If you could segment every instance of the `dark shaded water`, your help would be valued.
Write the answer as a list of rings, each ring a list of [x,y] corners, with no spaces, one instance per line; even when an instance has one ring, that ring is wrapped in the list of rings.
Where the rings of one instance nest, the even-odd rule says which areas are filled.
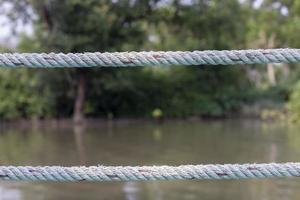
[[[279,124],[267,124],[249,120],[231,120],[229,121],[205,122],[168,122],[159,126],[150,122],[112,123],[96,123],[90,124],[85,127],[57,126],[50,125],[33,128],[21,128],[2,125],[0,136],[0,165],[62,165],[66,166],[75,165],[165,165],[218,163],[277,162],[300,161],[300,129]],[[158,200],[165,199],[178,199],[230,200],[235,199],[252,200],[265,200],[300,199],[300,179],[269,179],[267,180],[216,181],[178,181],[111,183],[34,183],[0,182],[0,200],[13,199],[36,199],[40,200],[57,199],[125,199],[129,200],[150,199]]]

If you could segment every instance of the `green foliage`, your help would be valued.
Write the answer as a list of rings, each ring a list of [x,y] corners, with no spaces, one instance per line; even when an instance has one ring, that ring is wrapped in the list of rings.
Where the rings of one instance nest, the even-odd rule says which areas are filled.
[[[101,87],[93,90],[88,90],[87,104],[89,108],[87,114],[90,116],[99,116],[99,111],[103,111],[101,115],[112,112],[116,116],[131,116],[135,117],[142,116],[148,116],[154,109],[159,108],[164,112],[164,116],[169,117],[186,117],[194,115],[205,116],[222,116],[227,113],[238,109],[239,105],[246,100],[240,94],[249,87],[248,83],[244,81],[238,68],[233,68],[227,67],[222,69],[215,67],[206,67],[202,69],[186,67],[172,67],[170,68],[164,68],[124,69],[120,69],[116,72],[112,69],[103,70],[102,78],[98,79],[91,77],[94,81],[91,85],[98,85]],[[232,79],[235,75],[238,79]],[[112,71],[116,73],[108,73]]]
[[[38,87],[39,77],[38,79],[38,74],[29,69],[2,69],[0,75],[0,100],[0,117],[9,119],[14,118],[18,118],[32,116],[42,116],[46,115],[48,111],[46,105],[47,101],[44,97],[46,96],[47,90],[44,88],[42,89]]]
[[[297,45],[297,24],[299,16],[299,2],[265,0],[260,8],[253,8],[253,1],[230,0],[226,1],[212,0],[199,0],[188,3],[181,1],[164,1],[156,0],[140,1],[60,0],[13,0],[12,19],[32,20],[34,27],[34,35],[30,37],[23,34],[17,50],[28,52],[52,51],[59,52],[165,50],[237,49],[250,47],[257,48],[265,48],[273,38],[275,47],[289,44]],[[282,84],[285,79],[280,77],[279,84],[272,87],[268,85],[262,89],[263,82],[256,88],[257,83],[249,78],[249,71],[254,69],[246,66],[214,67],[203,66],[199,67],[160,67],[155,68],[100,69],[29,70],[20,70],[15,73],[4,70],[0,70],[0,76],[4,78],[0,82],[0,97],[5,99],[0,105],[0,116],[12,118],[17,117],[43,116],[52,117],[71,117],[73,110],[73,106],[76,95],[77,79],[83,71],[87,78],[86,100],[84,106],[86,115],[90,117],[141,117],[148,116],[157,108],[161,108],[165,117],[177,117],[200,116],[215,117],[224,116],[239,109],[242,104],[253,101],[259,98],[276,98],[285,101],[291,84]],[[258,74],[266,75],[266,68],[256,67]],[[280,12],[284,7],[289,7],[290,15],[285,15]],[[31,8],[35,16],[31,16],[26,6]],[[295,81],[298,77],[297,73],[292,73]]]
[[[153,116],[151,117],[155,119],[159,119],[163,117],[163,111],[161,109],[157,108],[153,110],[151,116]]]
[[[291,93],[289,101],[287,105],[288,109],[289,112],[292,120],[295,121],[299,122],[300,120],[300,100],[299,102],[300,96],[300,81],[298,81],[294,87]]]

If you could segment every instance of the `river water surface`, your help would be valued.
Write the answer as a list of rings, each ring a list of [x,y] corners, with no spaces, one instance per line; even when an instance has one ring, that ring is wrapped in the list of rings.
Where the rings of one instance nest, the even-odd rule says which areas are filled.
[[[168,122],[161,124],[146,122],[115,123],[95,122],[88,124],[84,127],[74,127],[63,124],[42,126],[30,128],[24,128],[2,124],[0,128],[0,165],[62,165],[66,166],[77,165],[172,165],[195,164],[230,163],[242,163],[281,162],[300,161],[300,129],[276,123],[269,124],[250,120],[228,120],[224,121],[204,122]],[[225,200],[295,200],[300,198],[300,178],[286,179],[282,179],[223,181],[170,181],[148,182],[74,183],[36,183],[0,182],[0,200],[27,200],[32,199],[43,200],[62,199],[67,200],[71,199],[144,200],[180,199]]]

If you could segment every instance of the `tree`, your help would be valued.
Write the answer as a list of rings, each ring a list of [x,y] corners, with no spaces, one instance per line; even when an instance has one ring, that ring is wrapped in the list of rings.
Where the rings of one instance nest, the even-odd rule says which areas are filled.
[[[189,2],[175,0],[171,1],[148,0],[138,1],[111,1],[89,0],[85,1],[71,0],[41,0],[19,0],[9,2],[13,5],[12,13],[26,19],[31,17],[34,25],[34,35],[30,38],[24,36],[18,50],[33,51],[76,52],[94,51],[169,50],[234,49],[247,47],[247,40],[246,35],[251,7],[237,0],[220,1],[216,0],[197,0]],[[154,109],[161,109],[165,117],[185,117],[193,115],[202,116],[223,116],[227,113],[236,109],[245,99],[246,92],[250,87],[243,68],[231,68],[202,66],[200,67],[181,67],[118,69],[105,68],[99,69],[78,69],[46,70],[39,72],[42,78],[39,83],[43,87],[50,88],[52,100],[50,105],[55,117],[68,117],[73,111],[75,121],[81,121],[83,112],[92,117],[107,116],[132,116],[137,117],[149,115]],[[19,5],[26,5],[29,9]]]
[[[31,16],[28,11],[32,9],[35,16],[35,40],[44,45],[44,51],[62,52],[111,51],[122,51],[126,45],[126,51],[133,47],[137,48],[141,47],[146,38],[145,19],[149,19],[157,2],[156,0],[148,1],[117,1],[117,2],[93,0],[82,1],[74,0],[63,1],[59,0],[47,1],[40,1],[34,0],[30,1],[24,0],[11,2],[13,6],[13,20],[18,13],[26,22]],[[82,121],[86,90],[86,86],[91,69],[82,69],[73,70],[77,79],[76,84],[78,89],[74,105],[74,119],[76,123]],[[92,73],[102,73],[97,70]]]

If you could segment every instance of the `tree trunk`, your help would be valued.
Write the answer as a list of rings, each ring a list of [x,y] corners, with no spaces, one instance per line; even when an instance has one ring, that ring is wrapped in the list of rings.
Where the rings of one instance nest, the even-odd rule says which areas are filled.
[[[275,86],[277,82],[276,79],[274,65],[270,63],[268,64],[267,65],[267,74],[269,82],[269,83],[271,86]],[[275,47],[275,38],[276,38],[274,33],[273,32],[267,42],[267,48],[271,48],[270,49]]]
[[[76,149],[78,153],[79,159],[80,164],[82,165],[86,165],[87,158],[86,153],[86,149],[84,143],[84,129],[85,129],[84,125],[80,124],[75,124],[74,127],[74,133],[76,145]]]
[[[264,48],[271,49],[275,47],[276,38],[276,34],[275,33],[271,33],[268,37],[268,35],[265,31],[261,31],[260,33],[259,31],[259,39],[257,44],[260,48]],[[267,64],[266,74],[265,76],[270,86],[274,86],[277,84],[276,77],[276,73],[274,64]]]
[[[271,86],[275,86],[276,84],[276,80],[274,66],[274,65],[270,63],[268,64],[267,65],[267,71],[269,83]]]
[[[77,94],[75,100],[74,109],[74,113],[73,117],[74,123],[78,124],[83,123],[84,119],[84,114],[83,112],[85,99],[86,85],[86,75],[84,70],[78,69],[77,74],[78,72],[79,77],[77,89]]]

